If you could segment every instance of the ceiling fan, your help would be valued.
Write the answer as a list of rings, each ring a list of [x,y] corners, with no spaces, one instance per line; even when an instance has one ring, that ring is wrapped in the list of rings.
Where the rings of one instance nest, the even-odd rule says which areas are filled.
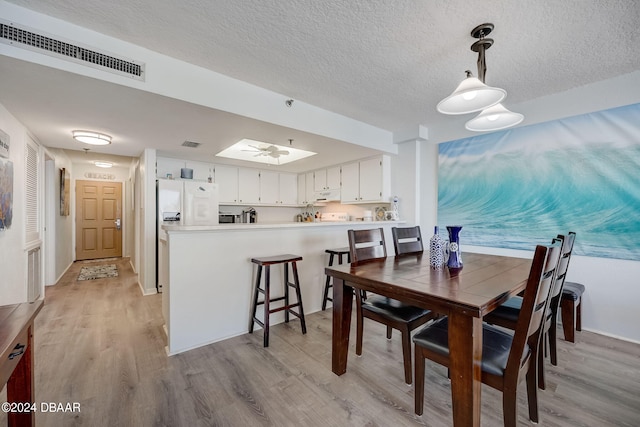
[[[254,150],[241,150],[244,151],[254,152],[257,153],[254,157],[265,156],[269,156],[274,158],[278,158],[282,155],[289,155],[289,151],[285,150],[280,150],[276,145],[272,145],[264,147],[260,147],[253,145],[248,145]]]

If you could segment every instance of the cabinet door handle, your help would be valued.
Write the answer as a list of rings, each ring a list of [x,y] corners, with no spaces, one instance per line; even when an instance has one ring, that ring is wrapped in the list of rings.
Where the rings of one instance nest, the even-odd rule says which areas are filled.
[[[23,354],[25,350],[25,345],[21,345],[19,342],[15,347],[13,352],[9,354],[8,358],[11,360]]]

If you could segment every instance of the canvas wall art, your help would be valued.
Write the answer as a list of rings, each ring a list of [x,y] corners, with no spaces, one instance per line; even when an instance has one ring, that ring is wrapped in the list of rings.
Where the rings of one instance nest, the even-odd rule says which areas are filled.
[[[10,161],[0,159],[0,230],[5,230],[11,228],[13,209],[13,163]]]
[[[460,239],[463,244],[514,249],[531,250],[538,244],[550,243],[552,237],[572,231],[577,233],[574,253],[585,256],[640,260],[640,103],[627,106],[440,144],[439,148],[438,223],[443,231],[446,225],[463,225]]]

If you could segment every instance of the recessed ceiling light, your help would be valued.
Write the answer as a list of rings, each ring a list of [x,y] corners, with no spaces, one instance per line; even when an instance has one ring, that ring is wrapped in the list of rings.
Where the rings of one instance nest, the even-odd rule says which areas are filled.
[[[96,161],[94,163],[95,166],[103,168],[111,168],[113,165],[114,164],[110,162]]]
[[[73,134],[73,138],[80,142],[92,145],[107,145],[111,143],[111,136],[108,135],[90,131],[75,130],[71,133]]]
[[[246,161],[257,162],[274,165],[281,165],[302,159],[318,153],[299,149],[288,146],[282,146],[261,141],[247,139],[243,139],[229,147],[216,154],[216,156]]]

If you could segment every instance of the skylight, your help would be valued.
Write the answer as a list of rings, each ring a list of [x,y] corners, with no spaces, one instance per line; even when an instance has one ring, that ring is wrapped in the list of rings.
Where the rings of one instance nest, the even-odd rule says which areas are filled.
[[[283,146],[255,140],[247,139],[242,139],[233,145],[216,154],[216,156],[240,160],[276,165],[281,165],[302,159],[318,153],[299,149],[288,146]]]

